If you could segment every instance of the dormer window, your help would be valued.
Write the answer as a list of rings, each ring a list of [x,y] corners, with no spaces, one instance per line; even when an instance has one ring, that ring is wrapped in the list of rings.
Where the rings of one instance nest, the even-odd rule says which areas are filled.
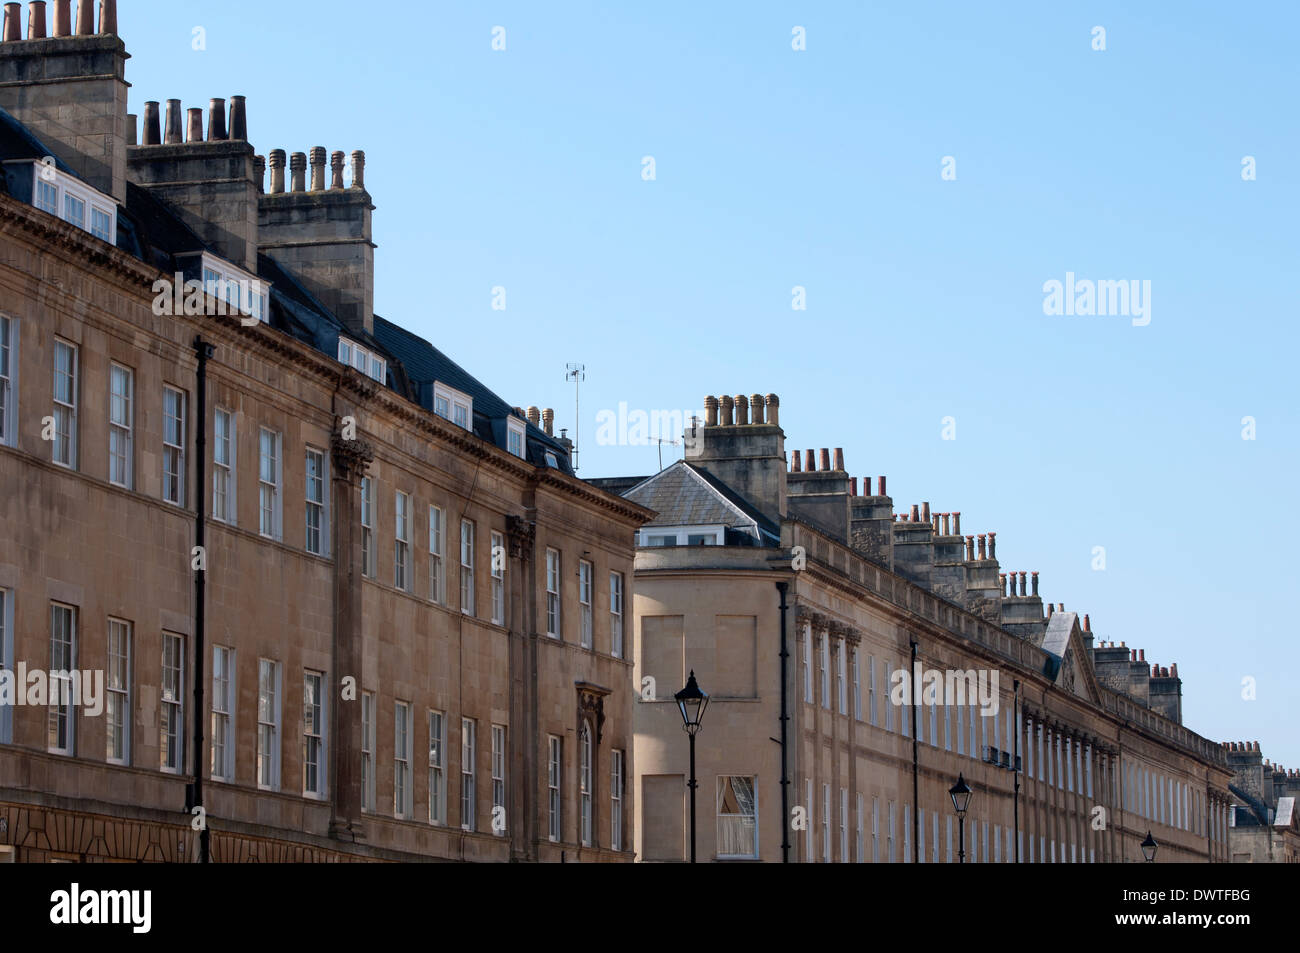
[[[386,360],[375,352],[340,335],[338,342],[338,360],[343,363],[354,368],[382,384],[386,382]]]
[[[525,422],[511,415],[507,420],[508,431],[507,436],[507,446],[508,452],[520,458],[526,458],[526,426]]]
[[[269,286],[253,275],[222,259],[203,251],[200,266],[204,293],[218,303],[216,314],[244,314],[255,318],[259,322],[267,322],[269,318]]]
[[[44,162],[33,162],[33,203],[38,209],[55,215],[102,240],[112,243],[116,242],[116,201],[70,175],[61,172],[52,164]]]
[[[434,382],[434,413],[467,430],[472,429],[473,410],[472,405],[472,397],[439,382]]]

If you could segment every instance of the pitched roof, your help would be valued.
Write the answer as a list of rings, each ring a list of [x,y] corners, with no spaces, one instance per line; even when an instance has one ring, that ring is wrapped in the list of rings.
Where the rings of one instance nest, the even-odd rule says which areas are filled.
[[[626,498],[656,512],[657,516],[645,526],[694,526],[719,525],[742,532],[760,540],[765,537],[779,539],[779,529],[741,497],[711,474],[684,461],[678,461],[621,494]]]

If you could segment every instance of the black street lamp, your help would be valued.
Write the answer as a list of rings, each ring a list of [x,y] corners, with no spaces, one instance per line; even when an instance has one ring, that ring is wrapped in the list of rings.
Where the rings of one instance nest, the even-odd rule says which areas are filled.
[[[960,772],[958,782],[948,791],[959,819],[959,863],[964,863],[964,818],[968,809],[972,791],[964,781],[964,777]]]
[[[1146,862],[1153,862],[1158,846],[1149,830],[1146,837],[1142,842],[1140,846]]]
[[[686,686],[674,696],[683,718],[684,728],[690,739],[690,777],[688,785],[691,792],[690,819],[691,863],[696,863],[696,789],[698,785],[696,779],[696,735],[700,730],[703,716],[708,704],[709,696],[701,691],[691,670]]]

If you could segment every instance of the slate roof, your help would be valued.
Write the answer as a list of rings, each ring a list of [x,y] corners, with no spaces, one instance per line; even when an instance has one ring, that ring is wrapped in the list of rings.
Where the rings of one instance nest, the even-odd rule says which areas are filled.
[[[720,525],[747,535],[768,545],[780,539],[779,529],[746,500],[708,472],[685,461],[678,461],[623,493],[623,497],[657,512],[656,517],[645,527]]]
[[[373,334],[349,329],[271,256],[258,254],[257,275],[271,286],[266,324],[336,359],[341,334],[383,355],[388,361],[386,386],[432,412],[433,382],[439,381],[474,398],[473,433],[504,449],[508,448],[508,416],[520,419],[511,406],[427,341],[376,314]],[[168,203],[142,187],[128,181],[125,206],[118,204],[118,248],[169,275],[180,270],[176,256],[211,250]],[[0,163],[6,163],[0,176],[0,190],[28,204],[32,203],[32,184],[29,163],[52,155],[59,173],[84,181],[34,134],[7,111],[0,109]],[[526,421],[526,458],[536,466],[550,466],[572,476],[569,449],[558,440]]]

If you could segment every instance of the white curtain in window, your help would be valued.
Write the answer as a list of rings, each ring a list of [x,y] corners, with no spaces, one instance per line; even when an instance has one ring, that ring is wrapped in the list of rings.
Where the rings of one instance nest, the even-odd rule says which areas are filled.
[[[728,776],[720,779],[718,795],[718,854],[722,856],[757,856],[754,785],[752,777]]]

